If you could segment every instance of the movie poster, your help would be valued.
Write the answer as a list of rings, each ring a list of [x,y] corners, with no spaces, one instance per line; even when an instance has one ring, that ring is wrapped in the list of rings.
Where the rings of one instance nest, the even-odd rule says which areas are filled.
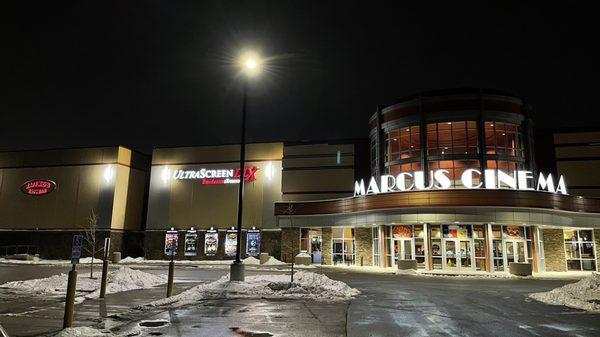
[[[235,229],[231,229],[226,232],[225,245],[225,255],[229,257],[235,256],[236,255],[237,247],[237,232]]]
[[[260,255],[261,235],[261,234],[260,230],[252,230],[252,229],[247,231],[247,233],[246,254],[249,256],[253,256],[255,257]]]
[[[178,241],[178,232],[176,231],[167,231],[165,235],[165,244],[164,251],[165,255],[169,256],[173,255],[177,255]]]
[[[524,239],[525,237],[524,232],[524,228],[521,226],[504,226],[504,237],[510,239]]]
[[[412,226],[408,225],[398,225],[392,227],[392,236],[395,238],[412,238],[413,236]]]
[[[184,256],[196,256],[197,254],[197,241],[198,237],[197,232],[196,230],[188,230],[185,235]]]
[[[204,248],[204,254],[207,256],[214,256],[217,254],[219,237],[218,239],[218,231],[212,228],[208,230],[207,231],[205,235]]]

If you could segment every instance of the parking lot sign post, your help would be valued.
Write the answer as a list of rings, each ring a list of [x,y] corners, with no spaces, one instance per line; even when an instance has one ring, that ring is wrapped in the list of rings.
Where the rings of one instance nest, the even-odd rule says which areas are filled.
[[[103,299],[105,298],[107,282],[108,262],[110,246],[110,238],[105,238],[104,248],[103,261],[102,275],[101,282],[101,287],[100,294],[99,298]]]
[[[67,328],[72,326],[74,313],[74,302],[75,298],[77,277],[76,266],[79,262],[81,256],[81,252],[83,241],[83,235],[75,235],[73,238],[71,259],[72,269],[68,275],[68,280],[66,297],[65,302],[65,310],[63,322],[63,329]]]

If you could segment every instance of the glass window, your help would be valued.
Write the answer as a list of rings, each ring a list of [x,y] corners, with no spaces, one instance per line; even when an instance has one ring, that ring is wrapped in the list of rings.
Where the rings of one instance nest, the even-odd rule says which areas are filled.
[[[373,242],[372,247],[373,245],[373,266],[380,266],[381,261],[380,257],[381,253],[381,250],[379,236],[379,227],[373,227],[372,230],[372,234]]]
[[[386,162],[395,161],[412,158],[419,158],[421,149],[420,138],[420,130],[418,125],[414,126],[409,126],[390,131],[387,133],[386,140],[387,147],[386,154]]]
[[[427,152],[428,156],[442,156],[464,154],[478,154],[478,138],[477,125],[475,121],[457,121],[453,122],[432,123],[427,125]]]
[[[504,155],[523,158],[524,154],[521,131],[519,125],[494,121],[487,121],[484,123],[485,137],[485,148],[486,154],[493,154]]]
[[[439,169],[443,169],[448,171],[448,176],[451,181],[453,187],[462,188],[461,178],[463,173],[470,168],[474,168],[479,169],[479,161],[467,159],[461,160],[451,160],[429,161],[428,166],[430,171],[434,171]],[[472,176],[474,185],[479,184],[481,177],[476,174]]]
[[[342,263],[350,265],[355,263],[355,249],[354,232],[354,228],[348,227],[339,227],[337,228],[332,228],[332,259],[333,264]]]
[[[569,270],[596,271],[595,248],[595,244],[592,230],[563,229],[563,233],[565,249],[565,256],[567,264],[567,269]]]

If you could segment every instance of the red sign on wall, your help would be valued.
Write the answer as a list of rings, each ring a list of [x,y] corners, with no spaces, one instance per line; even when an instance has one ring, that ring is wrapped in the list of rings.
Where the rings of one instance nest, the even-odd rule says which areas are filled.
[[[43,195],[48,194],[56,189],[56,182],[49,180],[43,180],[38,179],[34,180],[31,180],[24,183],[21,187],[22,192],[28,195]]]

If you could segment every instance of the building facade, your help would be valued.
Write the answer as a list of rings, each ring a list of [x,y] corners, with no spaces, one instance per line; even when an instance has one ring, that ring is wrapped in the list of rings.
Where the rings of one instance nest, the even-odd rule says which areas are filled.
[[[62,149],[12,152],[0,152],[0,248],[0,254],[37,253],[46,258],[64,258],[70,256],[71,244],[74,235],[84,233],[89,224],[89,219],[92,212],[97,216],[97,240],[100,247],[105,237],[112,237],[113,250],[136,256],[144,252],[142,244],[145,202],[145,193],[148,157],[123,147],[110,147]]]
[[[298,244],[290,254],[302,251],[311,252],[313,239],[320,236],[319,259],[324,264],[351,264],[395,267],[398,260],[415,260],[418,268],[496,272],[507,272],[510,262],[531,264],[533,271],[597,271],[598,252],[600,200],[568,194],[564,175],[554,175],[536,170],[531,111],[524,101],[509,94],[493,90],[465,90],[427,92],[404,98],[394,105],[377,110],[370,120],[370,164],[372,178],[355,182],[353,196],[329,200],[277,202],[275,211],[286,238]]]

